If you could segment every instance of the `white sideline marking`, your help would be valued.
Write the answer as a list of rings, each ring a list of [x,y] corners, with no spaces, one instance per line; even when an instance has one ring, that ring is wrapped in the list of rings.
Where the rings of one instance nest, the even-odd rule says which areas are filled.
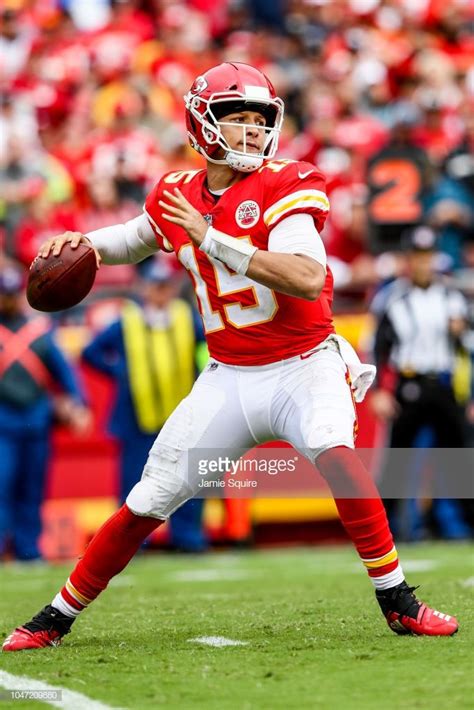
[[[205,570],[206,569],[198,570],[187,570],[179,571],[171,575],[171,576],[174,581],[185,582],[196,582],[219,581],[233,581],[247,579],[250,575],[244,571],[234,570],[217,570],[213,569]]]
[[[462,582],[462,586],[465,587],[469,588],[470,587],[474,587],[474,576],[468,578]]]
[[[58,708],[63,708],[66,710],[108,710],[113,707],[94,700],[80,693],[62,687],[49,684],[39,680],[22,676],[16,676],[4,671],[0,671],[0,687],[10,690],[27,691],[61,691],[62,701],[47,700],[39,699],[40,701]]]
[[[244,642],[242,641],[229,639],[221,636],[203,636],[192,639],[188,639],[188,642],[198,643],[215,647],[238,646],[243,646],[248,645],[248,642]]]

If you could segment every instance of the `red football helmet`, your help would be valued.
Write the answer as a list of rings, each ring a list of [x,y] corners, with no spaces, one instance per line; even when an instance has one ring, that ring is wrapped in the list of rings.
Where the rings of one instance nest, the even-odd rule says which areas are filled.
[[[186,121],[190,144],[210,162],[219,164],[226,163],[235,170],[246,172],[252,172],[261,166],[264,159],[272,158],[276,153],[284,112],[284,105],[282,100],[276,96],[274,88],[266,76],[260,71],[249,65],[241,63],[222,63],[196,78],[188,94],[184,97],[186,110]],[[231,148],[222,134],[221,125],[227,125],[218,119],[227,114],[247,110],[260,112],[266,119],[266,125],[257,127],[265,132],[264,146],[261,153],[246,152],[246,131],[250,124],[242,124],[243,138],[243,150],[239,151]],[[221,147],[225,151],[224,160],[216,157]]]

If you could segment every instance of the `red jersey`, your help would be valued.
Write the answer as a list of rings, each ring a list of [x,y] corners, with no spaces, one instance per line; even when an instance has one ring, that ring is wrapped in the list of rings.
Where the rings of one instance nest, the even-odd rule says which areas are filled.
[[[221,262],[208,256],[192,243],[184,229],[164,219],[159,204],[163,191],[178,187],[188,200],[213,227],[236,238],[246,239],[260,250],[268,250],[269,233],[282,219],[297,213],[311,214],[318,232],[322,229],[329,205],[324,189],[324,178],[313,165],[304,162],[274,160],[265,162],[262,167],[230,187],[219,198],[211,194],[206,185],[206,170],[173,172],[164,175],[145,200],[145,211],[154,229],[159,246],[166,251],[174,251],[193,279],[211,356],[224,363],[236,365],[263,365],[304,353],[317,345],[334,331],[331,312],[333,279],[329,269],[323,290],[317,301],[309,301],[277,292],[233,271]]]

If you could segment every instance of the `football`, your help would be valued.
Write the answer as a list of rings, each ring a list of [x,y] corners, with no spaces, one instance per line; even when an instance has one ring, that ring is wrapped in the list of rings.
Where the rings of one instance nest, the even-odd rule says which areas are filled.
[[[27,286],[27,299],[30,305],[37,310],[44,312],[52,312],[64,310],[78,304],[90,291],[94,282],[96,273],[96,259],[94,249],[85,244],[79,244],[76,249],[72,249],[69,243],[65,243],[59,256],[54,256],[51,252],[47,258],[36,257],[30,267]]]

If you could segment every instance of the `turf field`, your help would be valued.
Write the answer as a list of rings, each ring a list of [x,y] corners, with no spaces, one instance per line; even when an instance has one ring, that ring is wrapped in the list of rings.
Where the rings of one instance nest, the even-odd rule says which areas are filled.
[[[134,561],[77,623],[61,648],[1,655],[1,670],[71,689],[109,706],[128,708],[235,709],[313,708],[354,710],[473,708],[474,682],[473,619],[474,560],[471,546],[464,544],[425,544],[400,548],[409,582],[422,585],[418,595],[441,610],[458,615],[463,626],[455,638],[428,638],[396,637],[384,624],[370,586],[353,551],[349,547],[300,548],[236,554],[218,553],[197,557],[157,555],[141,557]],[[27,569],[9,564],[1,569],[0,628],[3,637],[50,599],[69,571],[71,566]],[[205,645],[201,637],[220,637],[245,644],[221,647]],[[35,701],[3,701],[0,708],[47,707]]]

